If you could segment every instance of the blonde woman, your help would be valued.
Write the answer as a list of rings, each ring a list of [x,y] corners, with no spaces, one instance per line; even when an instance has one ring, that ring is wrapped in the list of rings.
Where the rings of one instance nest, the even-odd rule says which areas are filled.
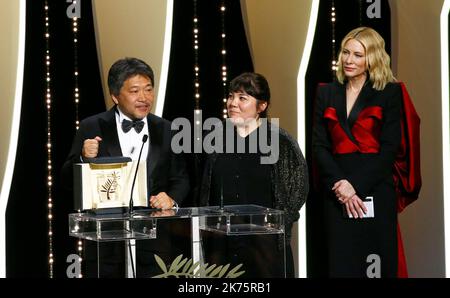
[[[390,58],[386,52],[384,40],[375,30],[365,27],[360,27],[347,34],[341,44],[338,63],[337,82],[319,86],[314,118],[313,139],[314,156],[323,190],[327,249],[327,273],[329,277],[397,277],[398,260],[397,253],[397,210],[396,195],[393,178],[394,162],[401,140],[402,85],[396,83],[390,67]]]

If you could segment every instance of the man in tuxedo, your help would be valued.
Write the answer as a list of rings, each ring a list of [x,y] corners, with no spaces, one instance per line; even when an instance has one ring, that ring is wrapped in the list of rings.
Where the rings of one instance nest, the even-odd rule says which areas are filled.
[[[170,122],[152,114],[151,110],[155,96],[154,91],[154,73],[150,66],[140,59],[134,58],[126,58],[116,61],[110,68],[108,76],[108,83],[109,91],[115,106],[108,111],[89,117],[81,122],[73,142],[71,150],[63,168],[64,177],[71,177],[73,163],[88,162],[91,158],[113,156],[125,156],[137,161],[142,143],[144,134],[149,136],[149,141],[144,144],[141,160],[147,160],[147,183],[149,206],[160,209],[169,209],[180,204],[189,192],[189,181],[184,158],[171,150],[171,139],[173,134]],[[107,243],[102,248],[102,258],[105,263],[105,270],[99,275],[122,277],[124,245]],[[152,257],[138,251],[155,252],[156,246],[162,255],[170,249],[171,242],[167,236],[165,240],[160,237],[163,228],[158,223],[158,236],[160,241],[159,245],[154,245],[154,240],[138,241],[137,248],[138,275],[140,259],[144,262],[145,267]],[[91,270],[87,269],[87,276]]]

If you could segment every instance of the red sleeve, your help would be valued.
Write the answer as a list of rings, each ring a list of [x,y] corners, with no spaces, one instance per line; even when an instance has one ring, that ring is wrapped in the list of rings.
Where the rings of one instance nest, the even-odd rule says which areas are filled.
[[[397,209],[399,213],[408,205],[417,199],[421,186],[420,157],[420,119],[416,111],[404,84],[400,83],[402,91],[403,106],[402,111],[402,133],[401,144],[394,163],[394,179],[397,195]]]

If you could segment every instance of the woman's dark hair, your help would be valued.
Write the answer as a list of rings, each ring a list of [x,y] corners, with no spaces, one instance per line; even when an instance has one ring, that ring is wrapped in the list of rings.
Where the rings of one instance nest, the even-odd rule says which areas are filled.
[[[126,57],[128,58],[121,59],[115,62],[111,67],[108,74],[108,85],[110,94],[117,96],[119,95],[121,87],[122,87],[124,82],[129,78],[137,75],[141,75],[149,78],[154,87],[154,74],[152,68],[148,64],[141,60],[136,58],[130,58]]]
[[[261,118],[267,118],[267,112],[270,102],[270,90],[269,85],[266,79],[263,75],[256,73],[248,73],[243,73],[236,77],[230,82],[229,87],[229,93],[233,93],[243,91],[248,94],[254,97],[258,100],[257,105],[262,101],[267,102],[267,106],[264,111],[259,114]]]

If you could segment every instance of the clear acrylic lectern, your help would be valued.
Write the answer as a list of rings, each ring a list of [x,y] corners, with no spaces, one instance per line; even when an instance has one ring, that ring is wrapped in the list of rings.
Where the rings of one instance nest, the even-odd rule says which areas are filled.
[[[125,214],[111,214],[73,213],[69,215],[69,235],[86,240],[86,253],[85,262],[91,263],[90,277],[252,277],[285,277],[285,238],[284,215],[282,211],[254,205],[233,205],[220,208],[216,206],[162,210],[143,209],[135,211],[132,216]]]

